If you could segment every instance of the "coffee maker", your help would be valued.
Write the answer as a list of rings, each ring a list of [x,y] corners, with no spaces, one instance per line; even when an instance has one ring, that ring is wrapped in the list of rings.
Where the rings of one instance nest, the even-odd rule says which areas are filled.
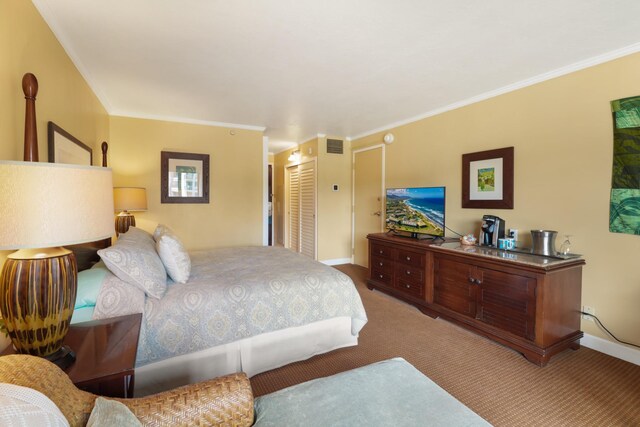
[[[505,238],[505,221],[499,217],[491,215],[484,215],[482,219],[482,223],[479,238],[479,244],[483,246],[489,246],[498,247],[498,239]]]

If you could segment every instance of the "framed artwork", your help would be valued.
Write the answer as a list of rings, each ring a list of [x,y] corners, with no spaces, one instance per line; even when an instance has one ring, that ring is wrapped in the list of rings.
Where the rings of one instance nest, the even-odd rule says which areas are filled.
[[[514,175],[514,147],[508,147],[499,149],[463,154],[462,159],[462,208],[513,209],[514,201],[513,193],[514,185],[513,179]]]
[[[48,161],[52,163],[62,163],[92,166],[92,149],[88,146],[54,123],[50,121],[48,123]]]
[[[209,203],[209,154],[202,154],[182,153],[161,151],[161,203]]]

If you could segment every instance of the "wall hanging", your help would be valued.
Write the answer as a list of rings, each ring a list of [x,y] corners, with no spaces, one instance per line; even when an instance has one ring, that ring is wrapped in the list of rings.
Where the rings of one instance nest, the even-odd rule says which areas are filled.
[[[52,163],[59,163],[85,165],[92,166],[92,149],[88,146],[53,122],[48,121],[48,160]]]
[[[463,154],[462,159],[462,208],[513,209],[514,203],[513,191],[514,187],[514,147],[508,147],[499,149]]]
[[[614,134],[613,155],[612,186],[611,192],[609,228],[611,232],[640,235],[640,96],[611,101]]]
[[[169,152],[161,151],[161,203],[209,203],[209,154],[200,154]]]

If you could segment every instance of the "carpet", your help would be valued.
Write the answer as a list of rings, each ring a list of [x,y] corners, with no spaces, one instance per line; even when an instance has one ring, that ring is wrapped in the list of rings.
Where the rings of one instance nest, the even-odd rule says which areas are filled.
[[[494,426],[640,426],[640,367],[584,347],[576,351],[568,350],[553,357],[545,368],[541,368],[529,362],[519,353],[443,320],[430,318],[411,306],[382,293],[368,290],[366,284],[367,270],[358,266],[344,265],[336,267],[347,274],[353,279],[362,298],[369,320],[361,332],[358,346],[337,350],[254,376],[251,380],[254,394],[258,396],[315,378],[323,377],[394,357],[402,357],[440,386]]]

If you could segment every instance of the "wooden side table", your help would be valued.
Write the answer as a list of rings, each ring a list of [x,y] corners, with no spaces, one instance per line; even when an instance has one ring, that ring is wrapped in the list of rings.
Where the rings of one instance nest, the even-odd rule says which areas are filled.
[[[133,314],[113,318],[73,324],[64,341],[76,354],[76,361],[65,371],[76,386],[84,390],[103,396],[128,398],[133,397],[134,381],[134,371],[142,314]],[[10,346],[3,351],[1,355],[14,354],[14,347]]]

